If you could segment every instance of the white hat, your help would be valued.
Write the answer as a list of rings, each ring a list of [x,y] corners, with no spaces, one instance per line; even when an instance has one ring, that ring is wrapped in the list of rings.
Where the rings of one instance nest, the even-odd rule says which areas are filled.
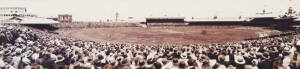
[[[300,40],[298,40],[296,44],[296,45],[300,45]]]
[[[30,64],[30,60],[26,57],[23,57],[22,62],[26,64]]]
[[[219,65],[221,66],[217,67],[217,69],[227,69],[225,65]]]
[[[17,48],[16,47],[15,52],[20,53],[21,53],[22,49],[21,48]]]
[[[290,48],[288,47],[284,47],[284,51],[289,51]]]
[[[56,60],[57,56],[56,55],[51,53],[50,56],[51,59]]]
[[[8,29],[13,29],[14,27],[13,26],[9,26],[9,27],[6,28]]]
[[[102,58],[101,63],[106,63],[106,61],[107,60],[103,59]]]
[[[31,57],[33,60],[37,60],[39,58],[39,54],[38,53],[34,53]]]
[[[217,60],[213,59],[211,60],[209,60],[209,65],[214,66],[217,62]]]
[[[6,66],[4,61],[1,59],[0,62],[0,64],[1,62],[0,67],[5,67]]]
[[[241,56],[236,56],[234,61],[238,64],[245,64],[245,61],[243,57]]]
[[[4,25],[0,24],[0,28],[3,27],[7,27]]]
[[[19,42],[23,42],[25,40],[23,38],[19,37],[14,41]]]
[[[252,62],[253,64],[257,65],[258,64],[258,60],[257,59],[253,59]]]
[[[25,28],[24,28],[20,31],[25,32],[29,29]]]

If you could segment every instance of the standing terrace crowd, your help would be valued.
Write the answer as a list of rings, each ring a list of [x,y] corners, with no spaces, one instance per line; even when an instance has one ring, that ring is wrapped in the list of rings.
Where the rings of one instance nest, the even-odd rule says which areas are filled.
[[[195,44],[176,46],[168,46],[158,45],[154,46],[150,45],[110,43],[106,42],[99,42],[76,40],[66,37],[57,36],[49,33],[28,28],[28,27],[12,25],[1,25],[0,30],[0,69],[299,69],[300,67],[300,34],[297,32],[291,32],[287,35],[276,37],[252,40],[248,40],[237,42],[203,45]]]

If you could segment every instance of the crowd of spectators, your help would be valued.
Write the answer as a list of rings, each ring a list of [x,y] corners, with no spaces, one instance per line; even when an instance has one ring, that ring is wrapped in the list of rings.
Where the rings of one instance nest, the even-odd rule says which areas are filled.
[[[300,35],[298,32],[291,32],[293,34],[254,40],[245,40],[245,41],[216,44],[201,45],[196,44],[172,46],[152,45],[130,44],[111,43],[105,42],[100,42],[77,40],[71,38],[58,36],[45,32],[37,31],[27,27],[16,25],[1,25],[0,30],[0,69],[299,69],[300,65],[300,53],[299,55]]]

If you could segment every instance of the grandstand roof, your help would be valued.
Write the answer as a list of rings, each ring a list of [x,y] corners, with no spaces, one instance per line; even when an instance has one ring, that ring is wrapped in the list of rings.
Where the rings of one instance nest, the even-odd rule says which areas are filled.
[[[214,19],[210,18],[212,19],[189,19],[185,21],[204,21],[202,22],[210,21],[215,22],[228,21],[245,21],[246,19],[230,18],[222,18]]]
[[[145,19],[185,19],[185,17],[148,17]]]
[[[275,18],[279,16],[275,14],[260,14],[262,15],[254,14],[256,15],[248,16],[248,18]]]
[[[291,27],[294,27],[299,28],[300,26],[300,25],[294,25]]]
[[[300,21],[300,16],[295,17],[298,18],[293,21]]]

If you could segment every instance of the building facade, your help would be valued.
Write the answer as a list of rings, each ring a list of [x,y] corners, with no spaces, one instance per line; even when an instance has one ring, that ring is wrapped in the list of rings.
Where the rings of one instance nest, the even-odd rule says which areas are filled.
[[[72,21],[72,15],[66,14],[60,14],[62,15],[58,15],[58,21],[62,23],[71,23]]]
[[[26,13],[27,12],[26,8],[22,7],[0,7],[0,13],[13,13],[17,14],[22,13]]]
[[[5,23],[20,24],[54,24],[59,22],[53,20],[44,18],[42,17],[38,17],[37,15],[28,13],[27,9],[24,7],[0,7],[0,23]]]
[[[0,7],[0,17],[4,18],[5,17],[21,16],[29,16],[33,17],[37,15],[31,14],[28,13],[26,8],[22,7]]]

